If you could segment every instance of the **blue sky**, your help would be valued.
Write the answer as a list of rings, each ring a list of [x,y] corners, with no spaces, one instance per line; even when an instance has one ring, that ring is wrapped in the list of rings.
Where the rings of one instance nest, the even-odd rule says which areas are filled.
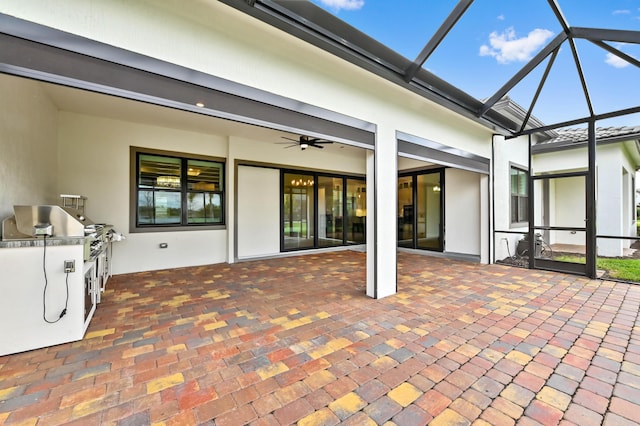
[[[562,29],[545,0],[476,0],[423,67],[479,99],[488,98],[525,65],[527,61],[559,33]],[[315,3],[408,58],[413,60],[457,3],[457,0],[311,0]],[[588,41],[578,40],[576,44],[596,114],[637,106],[640,98],[640,69],[623,61]],[[560,52],[534,111],[534,115],[549,124],[586,116],[588,111],[569,44],[564,44]],[[640,31],[640,0],[557,0],[570,26]],[[515,101],[528,108],[545,66],[546,60],[509,94]],[[640,125],[640,114],[597,123],[600,125]],[[634,58],[640,58],[640,45],[613,45]]]

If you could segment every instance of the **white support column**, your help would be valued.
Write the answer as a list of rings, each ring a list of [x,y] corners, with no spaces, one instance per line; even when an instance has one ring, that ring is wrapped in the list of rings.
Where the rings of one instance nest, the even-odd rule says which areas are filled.
[[[366,267],[366,292],[367,296],[374,298],[376,293],[376,216],[375,175],[375,151],[368,150],[366,153],[366,185],[368,189],[366,195],[367,208],[366,223],[366,240],[367,244]]]
[[[491,255],[492,251],[491,241],[491,237],[493,234],[491,217],[493,216],[490,207],[490,200],[489,175],[481,175],[479,180],[480,202],[480,262],[485,264],[492,263]]]
[[[374,298],[381,298],[397,293],[397,141],[394,129],[379,128],[376,137],[375,153],[367,153],[367,187],[373,189],[367,191],[367,201],[368,207],[367,230],[367,295]]]
[[[235,155],[231,136],[229,136],[227,141],[228,145],[226,168],[226,180],[225,184],[226,204],[226,217],[227,239],[227,262],[230,264],[235,262],[236,238],[236,217],[235,204],[236,188],[235,165]]]

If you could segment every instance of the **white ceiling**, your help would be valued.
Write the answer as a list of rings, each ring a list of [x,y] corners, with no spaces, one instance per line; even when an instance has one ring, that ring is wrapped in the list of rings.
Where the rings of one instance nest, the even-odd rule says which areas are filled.
[[[234,135],[264,141],[275,140],[283,136],[293,136],[288,133],[199,114],[117,97],[52,84],[42,83],[45,91],[57,107],[61,110],[97,116],[164,127],[221,135]]]

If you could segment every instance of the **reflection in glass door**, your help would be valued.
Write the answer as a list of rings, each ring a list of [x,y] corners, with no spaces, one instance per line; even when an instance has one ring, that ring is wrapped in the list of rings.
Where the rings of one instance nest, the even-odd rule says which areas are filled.
[[[443,171],[429,172],[398,177],[398,247],[414,248],[438,251],[443,251],[444,246],[442,214],[443,208],[442,198],[443,194]]]
[[[366,184],[364,180],[354,179],[346,179],[347,185],[347,197],[346,216],[347,220],[346,229],[346,238],[347,244],[362,244],[366,242],[366,214],[367,210],[366,197]]]
[[[413,176],[406,176],[398,178],[398,246],[401,247],[414,248],[414,217],[413,213],[414,209]]]
[[[315,232],[314,227],[314,175],[284,173],[284,201],[283,217],[284,249],[307,248],[314,247]]]
[[[417,197],[416,207],[417,215],[416,219],[417,225],[417,248],[435,250],[442,250],[441,209],[441,198],[440,173],[433,173],[431,174],[417,176]]]
[[[318,246],[323,247],[338,246],[343,244],[343,179],[334,177],[318,176]]]

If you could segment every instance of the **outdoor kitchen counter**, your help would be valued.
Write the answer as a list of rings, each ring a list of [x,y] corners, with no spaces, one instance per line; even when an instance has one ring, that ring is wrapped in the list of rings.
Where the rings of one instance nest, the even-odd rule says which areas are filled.
[[[5,248],[13,248],[36,247],[44,247],[44,238],[26,238],[28,239],[0,241],[0,249]],[[77,245],[84,244],[86,238],[82,237],[49,237],[46,241],[47,246],[58,246]]]
[[[95,309],[95,294],[90,291],[95,289],[95,266],[88,268],[84,258],[84,246],[85,238],[67,238],[47,238],[45,250],[43,238],[19,240],[9,240],[0,242],[0,311],[0,352],[0,356],[82,339]],[[68,262],[73,266],[73,271],[66,273],[65,268]],[[85,270],[89,271],[89,281]],[[15,338],[7,338],[10,336],[20,336]]]

